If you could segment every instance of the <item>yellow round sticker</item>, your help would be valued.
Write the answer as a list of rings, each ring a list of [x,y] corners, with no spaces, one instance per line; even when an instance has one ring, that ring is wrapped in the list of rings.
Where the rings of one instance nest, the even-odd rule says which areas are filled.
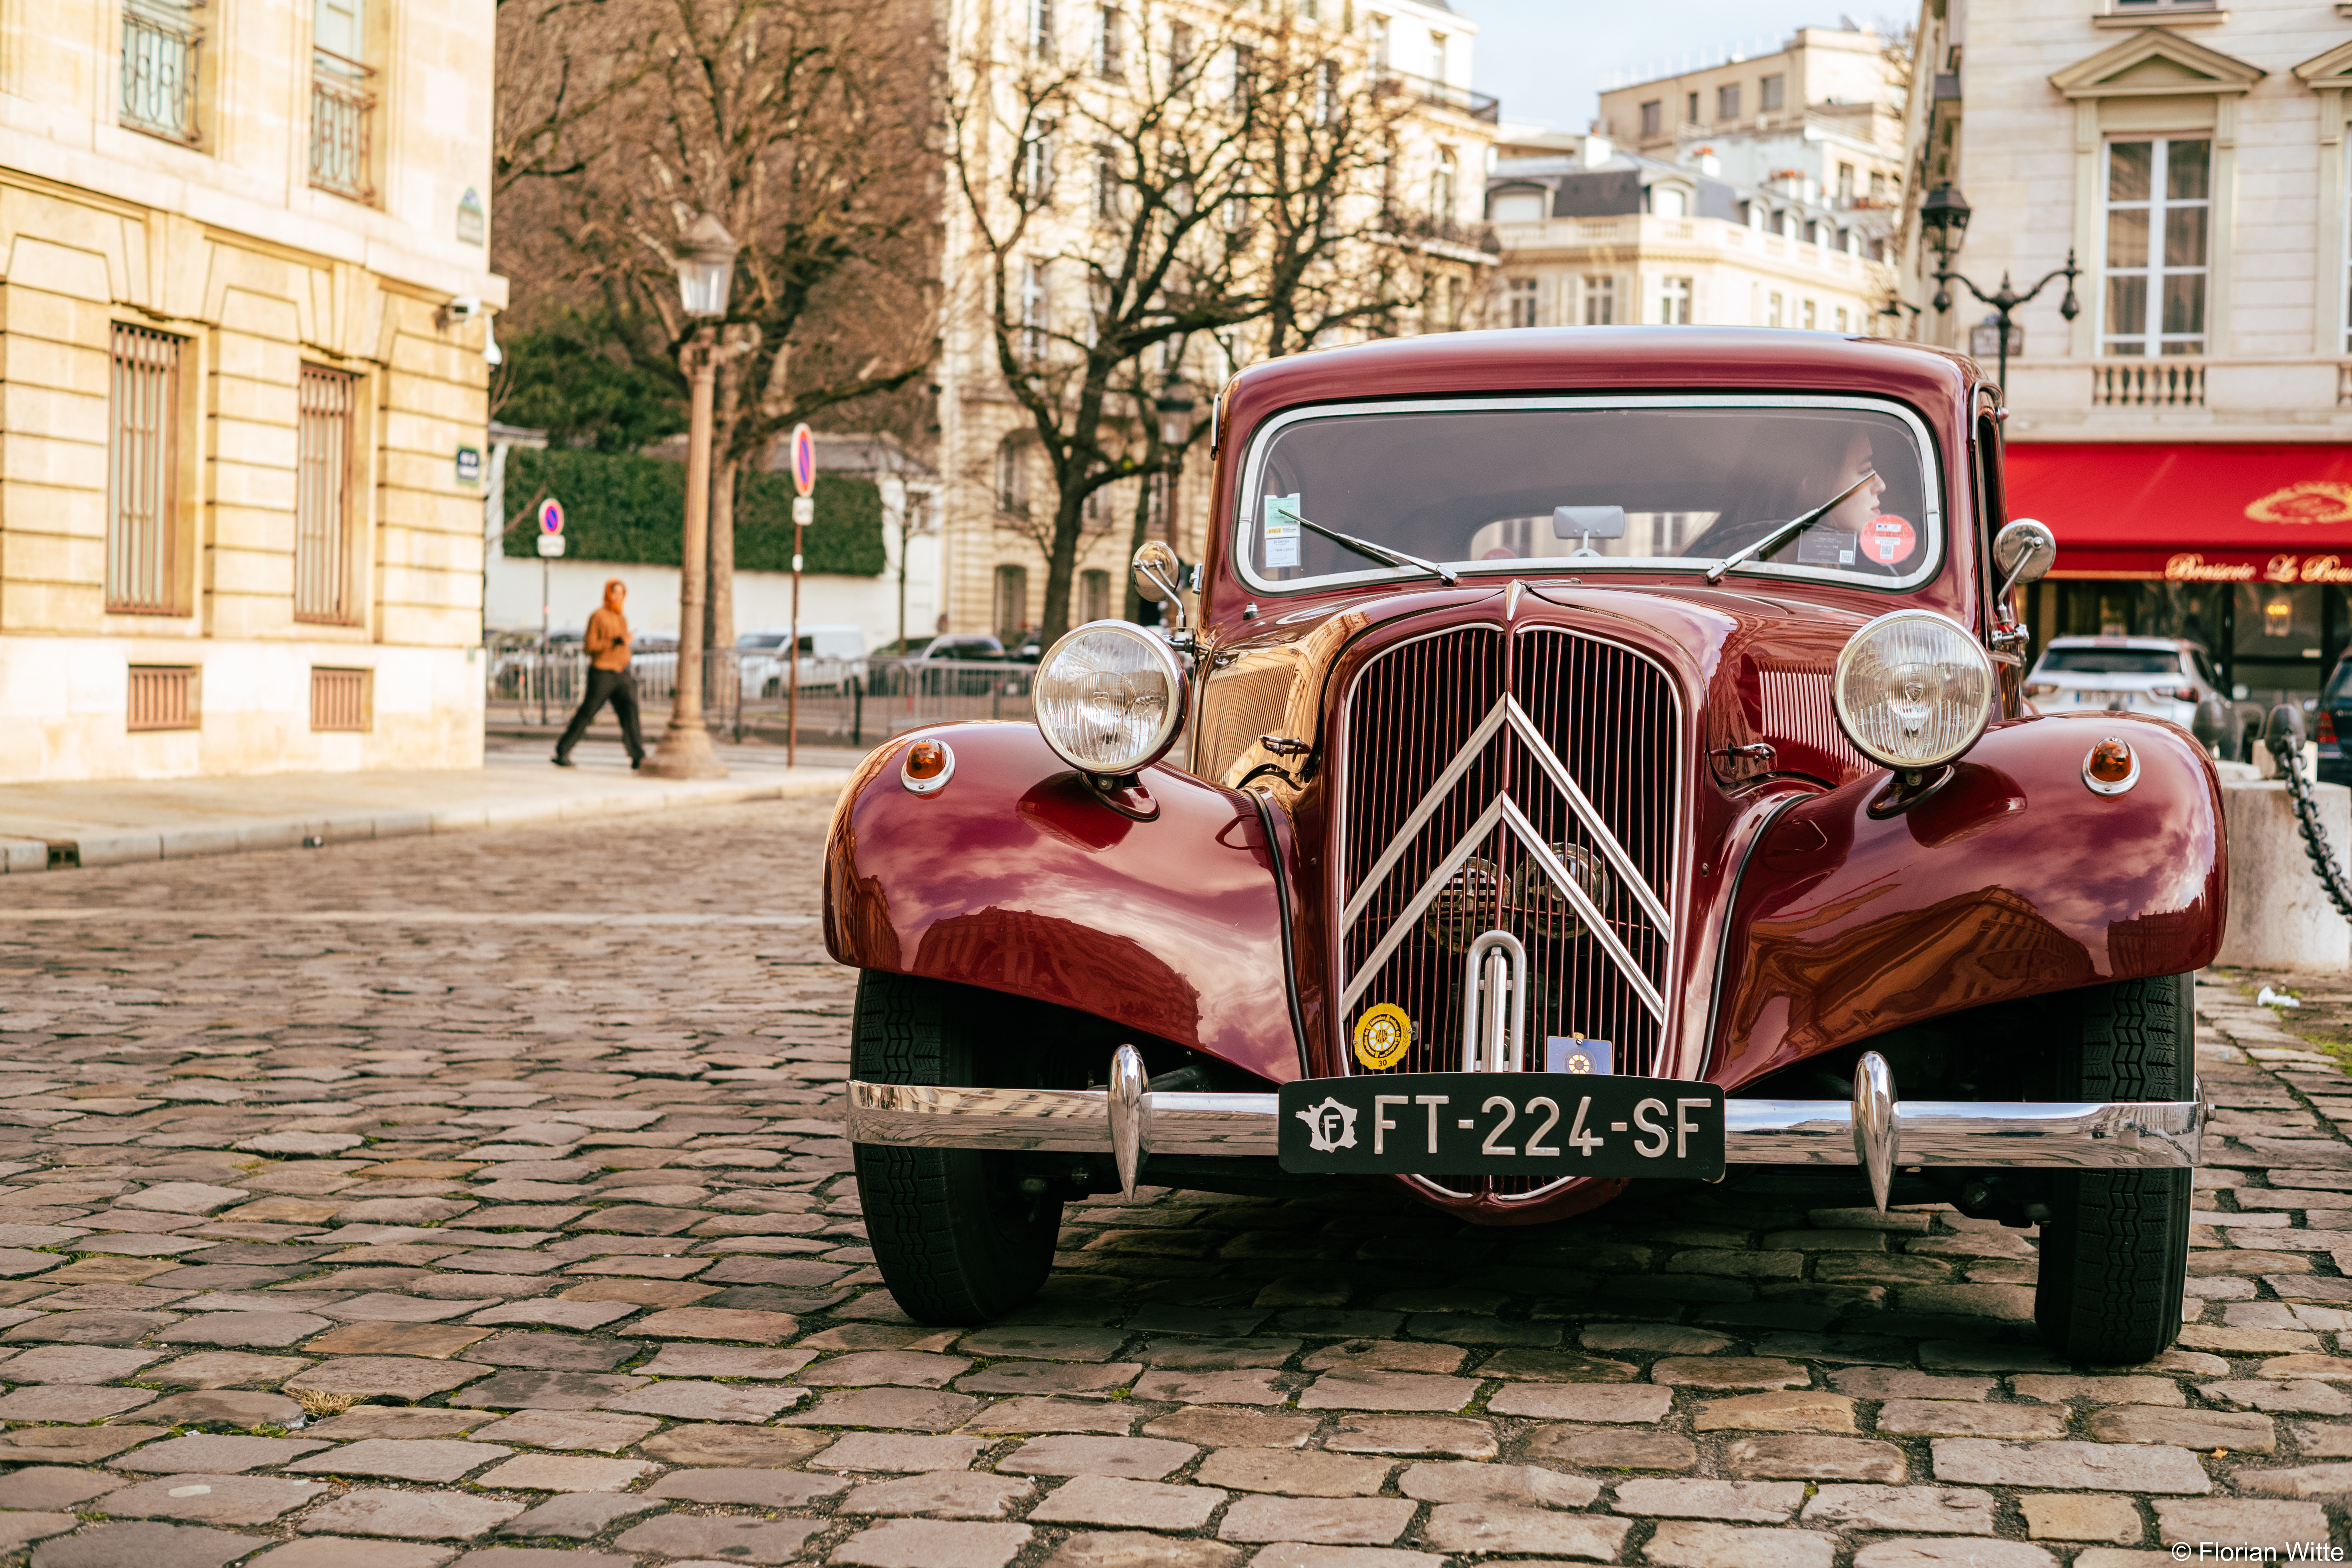
[[[1381,1070],[1391,1068],[1403,1058],[1412,1045],[1412,1024],[1402,1009],[1395,1004],[1377,1004],[1360,1016],[1353,1032],[1353,1049],[1358,1059],[1368,1068]]]

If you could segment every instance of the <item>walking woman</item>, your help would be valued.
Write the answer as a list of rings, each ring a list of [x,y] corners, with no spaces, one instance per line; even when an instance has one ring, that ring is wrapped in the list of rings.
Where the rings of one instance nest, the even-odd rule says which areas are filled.
[[[640,733],[639,710],[629,668],[631,653],[630,633],[624,611],[626,590],[624,583],[615,577],[605,584],[603,603],[588,621],[583,643],[592,659],[583,700],[557,743],[552,760],[556,766],[573,767],[570,754],[606,700],[611,701],[634,769],[641,767],[646,754]]]

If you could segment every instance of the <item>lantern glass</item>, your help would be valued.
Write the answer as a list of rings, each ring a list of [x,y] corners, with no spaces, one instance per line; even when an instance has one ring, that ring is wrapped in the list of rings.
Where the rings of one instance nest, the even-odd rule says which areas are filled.
[[[732,258],[722,259],[691,254],[679,259],[677,270],[684,310],[688,315],[698,318],[719,318],[727,313],[733,268]]]
[[[716,217],[706,213],[698,217],[688,230],[675,263],[679,281],[683,309],[689,317],[699,319],[721,318],[727,313],[738,244]]]

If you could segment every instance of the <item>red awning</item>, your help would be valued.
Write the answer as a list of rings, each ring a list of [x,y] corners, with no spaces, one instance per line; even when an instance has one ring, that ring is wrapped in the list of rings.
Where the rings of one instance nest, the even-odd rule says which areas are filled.
[[[2352,446],[2336,444],[2017,443],[2007,447],[2008,515],[2036,518],[2051,526],[2060,543],[2053,576],[2142,578],[2219,582],[2352,582]]]

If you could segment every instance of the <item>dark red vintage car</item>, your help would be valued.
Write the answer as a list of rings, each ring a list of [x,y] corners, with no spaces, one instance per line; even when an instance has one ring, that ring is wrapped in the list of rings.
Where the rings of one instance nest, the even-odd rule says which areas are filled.
[[[2188,975],[2215,953],[2224,921],[2225,851],[2214,770],[2189,735],[2132,714],[2032,715],[2020,693],[2027,642],[2010,594],[2055,557],[2046,528],[2004,518],[1999,395],[1970,360],[1915,345],[1779,331],[1605,329],[1433,336],[1319,353],[1248,369],[1216,401],[1214,514],[1205,560],[1183,583],[1164,546],[1146,546],[1138,573],[1197,617],[1171,638],[1117,621],[1076,628],[1038,666],[1033,724],[971,723],[902,735],[866,759],[834,819],[824,903],[829,951],[861,975],[847,1117],[873,1247],[892,1293],[919,1321],[969,1322],[1019,1306],[1047,1274],[1065,1199],[1148,1184],[1275,1193],[1318,1174],[1384,1174],[1423,1201],[1484,1224],[1539,1224],[1594,1208],[1639,1181],[1719,1180],[1734,1165],[2042,1227],[2037,1320],[2054,1347],[2095,1364],[2146,1360],[2178,1332],[2200,1125]]]

